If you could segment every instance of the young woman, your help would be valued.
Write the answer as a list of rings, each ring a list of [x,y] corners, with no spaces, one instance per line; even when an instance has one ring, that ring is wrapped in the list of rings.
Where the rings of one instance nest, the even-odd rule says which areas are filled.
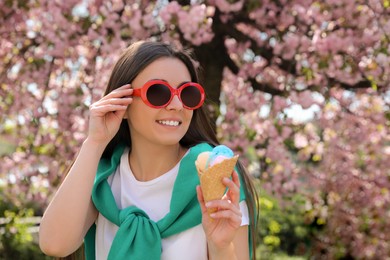
[[[198,154],[219,144],[202,106],[205,98],[204,91],[199,83],[194,63],[188,54],[176,50],[170,45],[153,42],[138,42],[127,48],[114,67],[104,95],[100,100],[90,106],[90,117],[88,134],[75,161],[44,215],[40,227],[40,248],[48,255],[64,257],[76,251],[84,241],[86,259],[248,259],[255,256],[254,248],[255,196],[249,177],[239,162],[231,179],[226,178],[222,181],[228,189],[223,199],[204,203],[194,162]],[[208,207],[219,209],[213,215],[207,213]]]

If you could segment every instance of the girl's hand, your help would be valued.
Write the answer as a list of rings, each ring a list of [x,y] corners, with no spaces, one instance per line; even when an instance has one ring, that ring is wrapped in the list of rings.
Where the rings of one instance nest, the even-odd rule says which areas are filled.
[[[132,101],[132,97],[133,89],[130,88],[130,84],[127,84],[111,92],[103,97],[98,101],[92,104],[89,109],[90,111],[88,138],[92,141],[106,145],[115,135],[119,129],[120,125],[125,114],[128,106]]]
[[[197,195],[200,205],[202,213],[202,223],[206,236],[208,242],[209,250],[214,251],[223,250],[229,248],[237,232],[241,225],[242,216],[239,205],[240,191],[240,183],[238,175],[234,170],[232,176],[232,180],[224,177],[223,182],[228,188],[227,192],[221,200],[215,200],[205,203],[200,186],[197,187]],[[217,211],[209,215],[207,208],[217,208]]]

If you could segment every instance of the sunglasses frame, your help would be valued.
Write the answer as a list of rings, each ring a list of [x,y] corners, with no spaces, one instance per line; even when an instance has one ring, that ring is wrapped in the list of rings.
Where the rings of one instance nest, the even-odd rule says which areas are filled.
[[[151,80],[147,82],[142,86],[143,87],[137,89],[133,89],[133,96],[140,96],[144,103],[150,107],[158,109],[163,108],[169,105],[175,95],[177,95],[184,108],[191,110],[194,110],[202,106],[204,102],[205,98],[205,92],[203,88],[200,84],[193,82],[186,82],[180,85],[176,88],[174,88],[167,82],[163,80]],[[171,95],[170,99],[164,105],[158,106],[151,104],[147,98],[147,92],[150,87],[157,84],[167,86],[170,91]],[[181,98],[181,94],[182,90],[189,86],[194,86],[199,90],[201,97],[200,101],[198,105],[194,107],[189,107],[184,104]]]

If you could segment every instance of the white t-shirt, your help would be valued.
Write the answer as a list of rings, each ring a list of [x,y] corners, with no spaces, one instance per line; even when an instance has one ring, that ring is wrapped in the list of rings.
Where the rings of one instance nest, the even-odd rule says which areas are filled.
[[[146,212],[150,219],[156,222],[165,216],[169,211],[170,201],[175,180],[178,173],[180,162],[175,166],[171,170],[157,178],[149,181],[143,182],[136,180],[129,166],[128,159],[129,148],[125,150],[121,157],[119,166],[113,174],[109,176],[108,180],[119,210],[134,205]],[[198,260],[207,259],[207,244],[205,234],[201,224],[177,234],[162,239],[162,251],[161,260],[168,260],[183,259],[192,260]],[[95,240],[96,252],[96,260],[106,260],[113,240],[119,227],[112,223],[99,213],[96,223],[96,236]],[[242,215],[242,221],[241,225],[249,225],[249,217],[246,203],[244,201],[240,203]]]

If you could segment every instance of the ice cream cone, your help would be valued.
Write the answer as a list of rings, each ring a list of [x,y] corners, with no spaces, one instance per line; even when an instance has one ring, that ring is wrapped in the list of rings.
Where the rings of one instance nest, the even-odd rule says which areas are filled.
[[[225,177],[230,178],[238,159],[238,155],[234,156],[234,157],[223,160],[223,161],[212,166],[203,171],[198,168],[198,172],[200,180],[200,184],[205,202],[213,200],[221,199],[225,193],[226,187],[222,182],[222,179]],[[210,209],[209,214],[217,210],[215,209]]]

